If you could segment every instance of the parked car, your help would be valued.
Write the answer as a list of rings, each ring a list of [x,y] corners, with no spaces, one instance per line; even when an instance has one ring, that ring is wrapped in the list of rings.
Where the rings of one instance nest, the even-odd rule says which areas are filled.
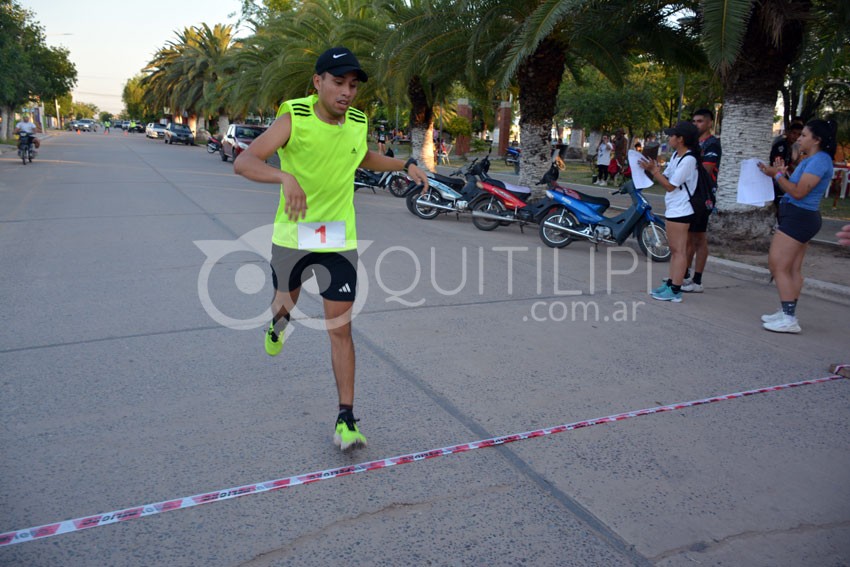
[[[145,131],[146,137],[153,138],[164,138],[165,134],[166,126],[157,122],[152,122],[147,125]]]
[[[116,128],[120,128],[123,130],[128,130],[130,121],[128,120],[119,120],[121,121],[116,121],[115,126]]]
[[[226,161],[230,158],[234,159],[251,144],[251,142],[265,131],[266,127],[262,126],[242,124],[231,124],[228,128],[223,139],[221,141],[221,146],[220,153],[222,161]]]
[[[72,131],[76,130],[78,123],[77,119],[69,121],[66,124],[66,129]]]
[[[165,130],[164,143],[173,144],[174,142],[183,143],[187,145],[194,145],[194,136],[191,130],[186,125],[174,123],[169,123]]]
[[[96,122],[92,119],[77,119],[76,129],[83,131],[96,131]]]

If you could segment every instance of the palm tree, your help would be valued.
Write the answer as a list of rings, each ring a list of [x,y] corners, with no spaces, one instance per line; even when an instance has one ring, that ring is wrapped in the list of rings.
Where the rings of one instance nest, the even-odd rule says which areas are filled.
[[[765,210],[737,204],[736,196],[741,160],[753,157],[765,157],[769,148],[777,95],[784,82],[788,67],[798,55],[804,36],[805,23],[812,6],[811,0],[744,0],[734,3],[717,0],[704,0],[700,13],[703,43],[710,65],[719,72],[724,86],[722,137],[724,150],[718,177],[718,216],[714,233],[737,239],[768,235],[774,216]]]
[[[390,93],[405,93],[410,103],[410,131],[412,155],[427,169],[435,171],[434,132],[434,107],[445,100],[455,83],[462,82],[469,36],[474,24],[467,15],[457,9],[455,2],[443,0],[427,0],[408,4],[400,1],[385,2],[382,8],[392,23],[384,32],[379,51],[387,55],[381,62],[379,75],[387,85]]]
[[[588,62],[616,84],[621,84],[628,67],[628,55],[637,51],[651,52],[664,59],[692,68],[699,58],[692,50],[676,51],[669,46],[675,41],[687,43],[687,37],[671,24],[668,11],[657,11],[652,4],[619,0],[595,2],[588,0],[541,0],[519,3],[508,0],[489,0],[476,7],[481,21],[472,42],[472,52],[486,53],[481,66],[485,75],[498,77],[497,87],[505,87],[514,79],[519,86],[520,124],[523,151],[520,183],[531,187],[549,168],[551,156],[550,134],[560,84],[567,69],[575,76],[582,62]],[[534,196],[540,196],[542,189],[535,189]]]
[[[234,45],[232,26],[217,24],[211,28],[206,23],[196,27],[186,28],[181,32],[177,32],[177,38],[158,51],[143,71],[148,75],[141,81],[147,92],[147,101],[156,108],[170,107],[176,111],[186,111],[192,119],[199,113],[205,114],[210,111],[215,111],[221,116],[225,114],[222,102],[225,98],[220,74],[228,52]]]
[[[311,79],[317,57],[328,48],[343,44],[354,52],[366,70],[375,68],[375,45],[378,35],[386,26],[386,18],[370,4],[353,0],[308,0],[299,3],[293,9],[275,14],[256,26],[254,33],[243,41],[243,48],[233,55],[228,64],[233,70],[226,81],[233,94],[231,104],[240,109],[252,104],[261,107],[277,107],[283,100],[305,96],[312,90]],[[371,80],[361,86],[356,103],[358,107],[366,106],[379,88],[379,82]]]

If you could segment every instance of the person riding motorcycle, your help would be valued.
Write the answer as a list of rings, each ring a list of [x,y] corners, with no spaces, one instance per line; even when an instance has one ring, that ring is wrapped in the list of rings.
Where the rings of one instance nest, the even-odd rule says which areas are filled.
[[[40,148],[40,142],[35,135],[37,131],[37,126],[31,122],[29,114],[24,114],[21,121],[17,123],[14,130],[14,134],[18,135],[22,132],[32,135],[36,149]]]

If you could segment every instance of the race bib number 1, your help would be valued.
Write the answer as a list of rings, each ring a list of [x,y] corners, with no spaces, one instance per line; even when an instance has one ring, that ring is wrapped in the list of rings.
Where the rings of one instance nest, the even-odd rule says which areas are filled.
[[[327,222],[298,223],[298,248],[302,250],[311,250],[335,248],[344,248],[346,244],[346,225],[344,221]]]

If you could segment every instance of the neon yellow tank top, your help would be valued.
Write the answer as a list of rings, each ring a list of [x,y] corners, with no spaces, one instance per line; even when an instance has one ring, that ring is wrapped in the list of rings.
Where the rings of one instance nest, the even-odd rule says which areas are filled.
[[[277,117],[289,112],[292,120],[292,128],[289,143],[278,151],[282,170],[294,176],[306,194],[307,202],[306,218],[296,222],[290,221],[285,212],[285,199],[281,185],[279,206],[275,218],[273,242],[282,247],[329,252],[357,249],[357,240],[353,184],[355,171],[367,153],[368,122],[366,115],[357,109],[348,108],[344,124],[332,125],[318,119],[313,109],[318,99],[317,94],[308,97],[284,102],[279,108]],[[316,240],[305,240],[303,235],[307,232],[321,236],[326,223],[340,229],[340,222],[344,222],[345,245],[337,247],[312,248],[303,245]]]

